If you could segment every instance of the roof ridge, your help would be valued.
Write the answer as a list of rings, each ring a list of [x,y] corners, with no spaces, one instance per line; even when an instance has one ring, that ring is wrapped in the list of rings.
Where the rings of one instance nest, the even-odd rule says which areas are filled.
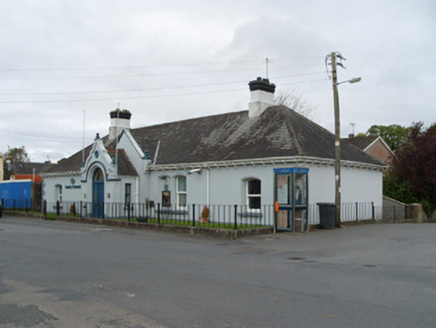
[[[289,111],[296,113],[295,111],[290,108],[282,106],[279,107],[279,108],[283,114],[287,116],[286,117],[285,124],[294,141],[293,140],[294,145],[297,150],[299,156],[305,156],[305,153],[300,143],[299,143],[297,135],[294,128],[292,119],[289,115]]]
[[[169,122],[157,123],[158,124],[147,125],[140,127],[135,128],[131,128],[130,131],[138,131],[142,129],[153,128],[155,128],[163,126],[168,126],[170,125],[184,123],[190,121],[197,121],[203,119],[209,119],[215,117],[221,117],[241,114],[245,112],[248,113],[248,110],[243,110],[241,111],[235,111],[208,115],[204,116],[187,118]]]

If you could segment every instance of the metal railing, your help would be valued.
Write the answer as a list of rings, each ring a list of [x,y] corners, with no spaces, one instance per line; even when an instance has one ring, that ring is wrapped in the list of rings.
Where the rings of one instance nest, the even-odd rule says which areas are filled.
[[[33,199],[23,199],[25,198],[13,199],[7,198],[1,200],[2,205],[5,210],[22,211],[29,211],[33,209],[31,208],[34,208],[36,204],[31,200]],[[40,206],[39,209],[40,211]]]
[[[355,202],[351,203],[341,203],[341,222],[347,222],[367,220],[376,218],[379,215],[375,206],[373,202]],[[309,207],[309,225],[315,225],[320,223],[319,210],[319,206],[315,204],[311,204]]]
[[[220,227],[234,229],[249,227],[257,227],[274,226],[275,214],[273,205],[262,205],[260,209],[251,209],[246,205],[208,205],[208,217],[201,217],[206,205],[192,204],[182,207],[172,206],[164,206],[158,203],[117,203],[113,202],[101,203],[78,201],[48,202],[44,201],[42,205],[38,202],[38,208],[42,208],[40,212],[54,216],[67,216],[85,218],[94,218],[154,223],[159,224],[167,224],[208,227]],[[387,215],[389,208],[383,207],[375,207],[372,202],[357,202],[355,203],[342,203],[341,208],[341,221],[345,222],[372,219]],[[31,200],[9,199],[2,199],[3,205],[6,210],[31,211],[36,203]],[[308,208],[309,225],[315,225],[320,223],[319,208],[316,204],[310,204]],[[403,208],[390,209],[394,214],[394,219],[404,217],[407,211]]]
[[[123,220],[127,221],[188,226],[194,226],[235,229],[272,226],[274,218],[273,205],[264,205],[259,209],[251,209],[246,205],[211,205],[207,206],[207,217],[205,214],[206,205],[199,205],[195,204],[179,207],[174,205],[168,206],[163,206],[160,203],[152,205],[143,203],[98,203],[78,201],[74,202],[63,201],[62,203],[58,202],[46,202],[42,207],[46,209],[46,213],[53,214],[57,216],[68,216],[86,218],[96,218],[108,220]]]
[[[194,226],[198,225],[205,226],[215,226],[219,225],[229,228],[261,226],[273,226],[275,217],[274,209],[274,205],[262,205],[260,209],[254,210],[249,208],[248,205],[208,205],[209,215],[206,219],[201,217],[205,205],[188,205],[184,207],[178,207],[174,205],[168,206],[163,206],[158,203],[153,206],[143,203],[101,203],[97,204],[90,202],[63,202],[62,204],[52,203],[48,203],[48,212],[55,213],[58,215],[69,215],[83,217],[93,217],[107,219],[135,220],[141,222],[151,222],[161,224],[177,224]],[[341,221],[345,222],[366,220],[375,218],[377,214],[377,209],[372,202],[357,202],[353,203],[343,203],[341,206]],[[319,224],[320,220],[319,215],[319,207],[315,204],[308,205],[309,215],[309,224],[314,225]]]

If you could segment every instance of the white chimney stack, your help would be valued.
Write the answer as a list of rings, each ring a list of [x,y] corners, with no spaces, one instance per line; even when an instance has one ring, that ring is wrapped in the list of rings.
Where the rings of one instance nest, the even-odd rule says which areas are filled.
[[[268,79],[263,79],[259,76],[256,80],[249,82],[249,85],[251,94],[249,106],[249,117],[252,118],[259,117],[263,113],[265,109],[273,105],[274,105],[274,94],[276,86],[274,84],[270,83]]]
[[[120,110],[118,107],[117,109],[111,112],[110,113],[111,121],[111,125],[109,129],[109,140],[113,140],[120,135],[122,131],[126,129],[129,130],[130,128],[130,119],[132,114],[127,110],[126,109]]]

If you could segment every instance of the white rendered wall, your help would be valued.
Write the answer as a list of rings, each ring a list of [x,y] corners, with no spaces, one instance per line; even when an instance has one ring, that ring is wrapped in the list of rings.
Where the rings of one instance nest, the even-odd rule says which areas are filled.
[[[360,202],[374,202],[374,206],[382,206],[383,180],[383,173],[378,171],[372,171],[349,168],[343,168],[341,171],[341,176],[342,180],[341,182],[342,188],[341,203]]]
[[[196,173],[187,174],[185,170],[176,171],[150,172],[150,187],[149,198],[157,203],[161,203],[161,193],[165,184],[171,192],[173,205],[176,199],[176,176],[183,176],[187,177],[187,204],[206,204],[209,192],[210,205],[245,205],[246,199],[245,180],[250,179],[261,179],[261,189],[262,205],[274,204],[274,166],[268,165],[264,166],[211,169],[209,175],[209,191],[207,187],[207,169],[203,169],[201,174]],[[359,169],[342,168],[341,172],[342,182],[342,203],[361,202],[374,202],[374,206],[381,206],[382,198],[382,172]],[[308,179],[309,183],[309,204],[315,204],[319,202],[335,202],[334,166],[303,166],[309,169]],[[302,166],[281,166],[276,168],[297,167]],[[168,177],[165,181],[159,178],[164,176]]]
[[[65,177],[45,178],[43,185],[43,199],[47,201],[50,206],[57,201],[57,185],[62,185],[62,202],[76,202],[81,201],[90,203],[93,201],[92,194],[93,182],[89,179],[84,183],[81,182],[80,177],[74,176],[76,177]],[[137,201],[144,203],[138,197],[137,188],[139,179],[132,177],[125,177],[120,181],[109,181],[105,180],[104,185],[104,202],[109,203],[124,203],[125,199],[125,184],[131,184],[131,201],[136,203]],[[71,178],[75,178],[75,184],[71,184]]]
[[[171,203],[176,206],[177,189],[176,179],[180,176],[186,177],[187,191],[187,205],[207,205],[209,199],[209,205],[245,205],[247,201],[246,196],[246,179],[259,179],[261,183],[261,205],[272,205],[274,201],[274,168],[288,168],[293,167],[308,168],[309,198],[309,206],[321,202],[334,202],[335,189],[334,178],[334,166],[295,166],[291,165],[275,166],[270,165],[222,168],[202,169],[201,174],[197,173],[188,174],[186,170],[160,171],[146,171],[141,168],[147,161],[138,156],[134,147],[126,143],[122,145],[137,169],[141,177],[121,177],[121,181],[105,181],[104,188],[104,201],[109,203],[113,202],[120,203],[124,202],[126,182],[131,184],[131,201],[142,203],[147,199],[161,204],[162,191],[166,189],[171,191]],[[382,206],[382,172],[342,167],[341,172],[342,194],[342,203],[357,203],[374,202],[374,206]],[[74,177],[76,186],[80,185],[81,189],[65,187],[71,185],[71,177],[44,178],[44,198],[49,202],[56,202],[56,184],[62,185],[63,195],[63,201],[81,201],[92,202],[92,168],[86,183],[82,183],[80,177]]]
[[[315,204],[319,202],[335,202],[335,187],[334,170],[334,166],[321,166],[309,166],[309,173],[308,177],[309,181],[309,204]]]
[[[80,177],[76,176],[68,176],[64,177],[44,178],[43,183],[43,200],[45,200],[49,203],[55,203],[57,200],[57,195],[56,186],[61,184],[62,188],[62,200],[70,202],[82,200],[82,194],[84,186],[81,182]],[[72,184],[71,179],[75,180],[75,184]],[[74,186],[79,187],[81,188],[74,188]]]

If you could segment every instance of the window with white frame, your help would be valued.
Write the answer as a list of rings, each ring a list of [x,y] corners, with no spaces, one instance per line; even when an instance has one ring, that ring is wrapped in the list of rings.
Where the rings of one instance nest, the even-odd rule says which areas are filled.
[[[186,207],[187,205],[187,201],[186,203],[187,197],[186,177],[181,176],[176,178],[176,182],[177,200],[177,206],[180,207]]]
[[[261,181],[257,179],[251,179],[246,181],[246,190],[247,204],[249,209],[252,210],[260,210],[261,206]]]
[[[131,185],[130,183],[126,183],[125,186],[125,202],[126,204],[130,204],[131,202]]]

